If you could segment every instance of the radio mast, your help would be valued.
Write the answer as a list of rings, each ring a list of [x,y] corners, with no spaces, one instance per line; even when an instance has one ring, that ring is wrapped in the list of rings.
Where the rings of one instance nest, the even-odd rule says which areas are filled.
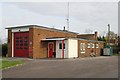
[[[67,31],[69,31],[69,1],[67,4],[67,20],[66,18],[67,22]]]

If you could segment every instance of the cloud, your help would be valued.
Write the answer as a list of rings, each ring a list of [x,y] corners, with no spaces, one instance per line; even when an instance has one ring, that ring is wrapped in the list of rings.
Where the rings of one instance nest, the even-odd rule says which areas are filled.
[[[67,3],[65,2],[28,2],[13,2],[9,3],[4,3],[2,7],[3,11],[2,10],[3,16],[3,27],[10,26],[22,25],[27,24],[35,24],[48,26],[57,28],[62,29],[64,25],[65,26],[68,26],[66,25],[67,7]],[[108,23],[111,24],[111,30],[115,32],[116,34],[118,31],[118,20],[117,22],[118,14],[118,7],[117,2],[76,2],[70,2],[70,8],[69,6],[70,12],[70,30],[73,31],[80,33],[84,33],[86,29],[92,29],[93,31],[97,31],[103,33],[101,32],[107,31],[107,25]]]

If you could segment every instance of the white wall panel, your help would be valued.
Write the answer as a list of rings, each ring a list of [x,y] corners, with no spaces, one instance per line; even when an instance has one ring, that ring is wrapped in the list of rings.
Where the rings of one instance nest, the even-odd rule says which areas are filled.
[[[68,42],[68,58],[71,58],[78,57],[78,40],[73,39],[69,39]]]
[[[18,31],[22,32],[29,31],[29,28],[14,28],[13,27],[12,32],[20,32]]]

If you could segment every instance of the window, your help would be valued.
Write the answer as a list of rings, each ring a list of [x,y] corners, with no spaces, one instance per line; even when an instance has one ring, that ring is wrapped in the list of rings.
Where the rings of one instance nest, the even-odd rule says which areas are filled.
[[[16,44],[16,46],[19,46],[19,44]]]
[[[19,42],[19,40],[16,40],[16,42]]]
[[[85,43],[81,43],[80,46],[81,53],[85,53]]]
[[[62,43],[59,43],[59,49],[62,49]],[[65,42],[64,44],[64,50],[65,48]]]
[[[62,43],[59,43],[59,49],[62,49]]]
[[[90,43],[88,43],[88,48],[90,48]]]
[[[28,44],[24,44],[24,46],[28,46]]]
[[[98,43],[96,43],[96,48],[98,48]]]
[[[20,40],[20,42],[23,42],[23,40]]]
[[[23,46],[23,44],[20,44],[20,46]]]
[[[94,43],[92,43],[92,48],[94,48]]]
[[[28,42],[28,40],[24,40],[24,42]]]

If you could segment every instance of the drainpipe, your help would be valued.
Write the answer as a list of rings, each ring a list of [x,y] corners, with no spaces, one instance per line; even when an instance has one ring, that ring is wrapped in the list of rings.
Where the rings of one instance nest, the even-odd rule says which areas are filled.
[[[96,41],[95,43],[95,57],[96,55]]]
[[[62,57],[64,60],[64,40],[62,40]]]

